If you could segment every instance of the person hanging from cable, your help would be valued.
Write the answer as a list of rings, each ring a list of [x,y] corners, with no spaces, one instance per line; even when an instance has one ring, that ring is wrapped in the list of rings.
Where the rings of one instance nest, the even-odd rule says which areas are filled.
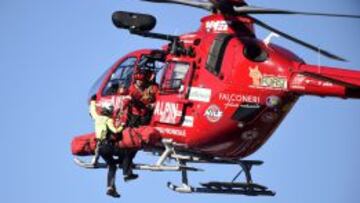
[[[112,118],[113,112],[113,106],[102,106],[100,114],[97,112],[96,105],[96,97],[93,97],[90,102],[90,114],[94,120],[95,126],[95,133],[97,142],[97,146],[95,151],[95,155],[92,161],[92,163],[95,167],[100,156],[105,160],[108,166],[107,185],[107,190],[106,194],[116,198],[120,197],[120,194],[116,191],[115,181],[117,166],[118,165],[122,164],[123,156],[123,151],[113,145],[117,142],[117,140],[121,139],[119,135],[124,128],[124,123],[120,124],[116,127]],[[114,156],[118,156],[118,159],[115,159]]]

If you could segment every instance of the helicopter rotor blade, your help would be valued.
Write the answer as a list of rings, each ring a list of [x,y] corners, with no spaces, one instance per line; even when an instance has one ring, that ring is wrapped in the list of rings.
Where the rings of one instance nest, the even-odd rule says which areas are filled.
[[[310,44],[292,36],[281,31],[273,27],[272,27],[265,23],[253,17],[247,16],[250,19],[257,25],[263,28],[271,31],[278,34],[283,37],[293,42],[303,46],[322,55],[335,60],[342,61],[347,61],[347,60],[339,56],[333,54],[316,46]]]
[[[325,13],[309,12],[295,11],[278,9],[266,8],[250,6],[242,6],[238,7],[234,6],[234,12],[237,14],[263,14],[283,14],[296,15],[315,16],[332,17],[351,18],[356,19],[360,19],[360,15],[351,15],[343,14]]]
[[[193,7],[203,9],[208,11],[212,11],[213,9],[213,4],[209,2],[205,1],[201,1],[183,0],[141,0],[143,1],[155,3],[168,3],[184,5]]]

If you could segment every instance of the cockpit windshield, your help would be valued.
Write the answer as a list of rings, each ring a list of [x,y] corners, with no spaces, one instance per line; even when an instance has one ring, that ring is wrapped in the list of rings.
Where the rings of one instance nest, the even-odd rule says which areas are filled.
[[[103,90],[102,93],[103,96],[114,95],[120,86],[121,87],[128,88],[131,84],[132,77],[137,59],[136,57],[132,57],[125,59],[116,69],[111,75],[110,79]]]
[[[104,80],[110,69],[107,69],[94,83],[91,87],[88,94],[88,100],[92,99],[90,98],[94,96],[95,96],[97,92],[101,86],[101,85]]]
[[[143,55],[137,64],[138,58],[136,57],[129,57],[122,61],[116,68],[112,73],[104,88],[101,91],[101,96],[106,96],[115,95],[119,87],[129,88],[131,84],[132,80],[132,76],[135,70],[135,66],[137,66],[139,70],[143,69],[147,71],[152,71],[155,73],[154,82],[157,82],[159,84],[161,77],[163,73],[163,68],[165,65],[164,59],[155,57],[148,55]],[[110,68],[103,73],[96,81],[92,86],[90,90],[88,95],[89,99],[95,95],[96,95],[107,76],[112,69]]]
[[[159,84],[162,76],[165,65],[165,59],[155,58],[154,58],[151,56],[147,55],[143,55],[140,60],[138,64],[139,69],[141,70],[153,72],[155,75],[155,81],[158,85]]]

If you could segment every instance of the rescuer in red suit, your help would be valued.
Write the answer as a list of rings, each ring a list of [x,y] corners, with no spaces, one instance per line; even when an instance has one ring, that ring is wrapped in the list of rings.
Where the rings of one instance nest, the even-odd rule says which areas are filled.
[[[150,122],[154,106],[154,102],[156,101],[156,95],[158,92],[158,85],[154,82],[155,76],[153,71],[147,70],[141,70],[134,74],[134,83],[130,86],[129,91],[129,95],[132,97],[128,105],[127,114],[127,118],[126,127],[136,128],[142,125],[148,125]],[[127,181],[138,177],[137,175],[132,173],[131,167],[133,163],[133,160],[138,150],[127,149],[125,152],[123,164],[124,180]]]
[[[131,101],[129,105],[128,120],[127,125],[130,127],[138,127],[142,125],[148,125],[150,122],[152,114],[154,107],[154,105],[158,91],[158,85],[154,82],[155,74],[150,70],[141,70],[135,74],[134,77],[135,82],[130,86],[129,93],[131,97]]]

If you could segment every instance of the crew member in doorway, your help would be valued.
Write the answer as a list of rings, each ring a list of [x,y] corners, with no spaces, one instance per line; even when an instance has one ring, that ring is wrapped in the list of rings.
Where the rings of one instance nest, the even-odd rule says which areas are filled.
[[[150,74],[144,70],[141,70],[134,74],[134,83],[130,87],[129,92],[131,99],[128,106],[127,119],[126,126],[132,128],[136,128],[142,125],[148,125],[150,122],[154,107],[154,104],[156,100],[156,96],[158,92],[158,87],[155,82],[154,74]],[[124,178],[125,182],[126,181],[137,178],[139,175],[133,174],[132,170],[133,160],[138,150],[132,149],[125,150],[123,166]]]
[[[131,100],[128,115],[128,119],[127,126],[132,127],[138,127],[142,125],[147,125],[150,123],[158,90],[158,86],[155,81],[155,75],[152,71],[146,70],[141,70],[134,75],[134,83],[130,87],[129,93],[130,91]]]

